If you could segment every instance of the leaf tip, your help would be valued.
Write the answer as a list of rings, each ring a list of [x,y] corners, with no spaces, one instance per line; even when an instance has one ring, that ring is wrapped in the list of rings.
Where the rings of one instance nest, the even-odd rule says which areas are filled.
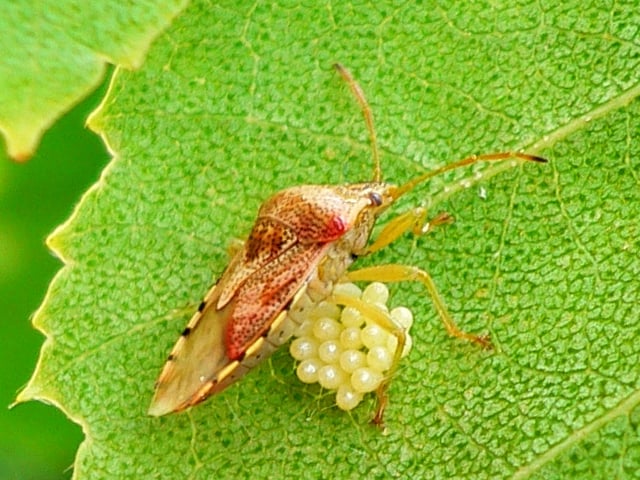
[[[22,129],[15,125],[10,128],[0,124],[0,130],[5,138],[7,154],[13,160],[18,163],[23,163],[29,160],[33,155],[41,139],[44,129],[38,126],[32,127],[26,127]]]
[[[19,391],[14,400],[7,408],[12,409],[21,404],[30,401],[38,399],[42,396],[41,391],[38,387],[33,385],[33,378],[23,389]]]

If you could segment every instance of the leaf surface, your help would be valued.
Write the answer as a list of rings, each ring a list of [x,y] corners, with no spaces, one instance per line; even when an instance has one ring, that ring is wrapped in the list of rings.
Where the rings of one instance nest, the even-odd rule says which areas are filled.
[[[63,0],[65,1],[6,2],[0,18],[0,51],[3,57],[0,63],[0,130],[4,135],[9,156],[24,161],[33,154],[45,130],[61,115],[88,94],[102,81],[107,61],[128,68],[140,67],[150,43],[158,34],[185,5],[187,0],[118,2]]]
[[[48,241],[65,263],[33,322],[48,335],[37,370],[19,400],[37,398],[57,404],[87,431],[75,465],[75,478],[268,478],[386,478],[633,478],[640,470],[640,347],[639,296],[640,132],[638,12],[632,4],[607,7],[546,3],[403,6],[388,1],[374,4],[218,3],[195,2],[156,43],[140,72],[118,71],[102,107],[90,124],[104,135],[116,157],[67,222]],[[366,403],[349,416],[333,407],[331,396],[297,382],[284,349],[228,390],[184,414],[151,419],[146,414],[156,378],[168,352],[207,288],[226,265],[228,242],[248,233],[259,206],[270,195],[293,184],[367,181],[371,176],[371,156],[364,121],[347,87],[330,66],[337,61],[349,67],[362,86],[375,113],[385,181],[401,183],[423,171],[473,153],[522,149],[548,157],[549,165],[505,163],[444,176],[414,190],[392,212],[420,204],[455,215],[456,223],[419,239],[405,238],[361,264],[405,263],[429,269],[459,325],[469,331],[489,331],[497,348],[491,353],[447,337],[425,292],[416,284],[395,285],[391,303],[412,306],[414,347],[391,386],[386,436],[368,424],[374,403]]]

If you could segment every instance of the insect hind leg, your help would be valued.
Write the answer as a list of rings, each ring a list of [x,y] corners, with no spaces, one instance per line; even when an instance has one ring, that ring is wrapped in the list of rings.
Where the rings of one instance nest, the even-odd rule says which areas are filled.
[[[227,246],[227,254],[229,258],[233,258],[244,248],[245,242],[243,239],[237,238],[232,238],[229,242]]]
[[[492,346],[489,336],[485,334],[478,335],[465,332],[458,327],[454,321],[438,291],[434,281],[430,275],[425,271],[415,267],[397,264],[389,264],[385,265],[368,267],[353,271],[347,272],[347,278],[351,281],[374,281],[387,282],[418,281],[424,285],[432,299],[434,306],[442,321],[448,334],[456,338],[462,339],[476,343],[487,349],[491,348]]]
[[[376,412],[371,422],[380,427],[384,427],[383,415],[388,403],[388,397],[387,390],[400,362],[407,340],[407,331],[405,327],[395,319],[387,312],[358,298],[348,295],[333,292],[330,298],[331,303],[352,307],[379,326],[393,335],[397,341],[391,365],[387,371],[383,380],[376,390],[377,402]]]

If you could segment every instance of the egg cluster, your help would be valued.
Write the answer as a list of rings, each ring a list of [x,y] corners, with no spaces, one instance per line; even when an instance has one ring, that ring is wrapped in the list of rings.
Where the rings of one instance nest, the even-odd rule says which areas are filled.
[[[336,402],[338,407],[344,410],[351,410],[361,402],[364,394],[375,390],[385,378],[385,374],[392,366],[398,340],[393,334],[353,307],[343,307],[327,301],[323,301],[305,308],[303,312],[304,319],[297,318],[299,325],[294,333],[294,339],[290,347],[290,353],[299,363],[296,370],[298,378],[305,383],[318,383],[327,390],[336,390]],[[412,342],[408,332],[414,320],[411,311],[404,307],[397,307],[389,311],[386,304],[389,296],[388,288],[383,284],[376,282],[368,285],[363,291],[353,283],[339,283],[334,288],[333,292],[357,298],[384,311],[404,327],[407,334],[402,356],[408,355]]]

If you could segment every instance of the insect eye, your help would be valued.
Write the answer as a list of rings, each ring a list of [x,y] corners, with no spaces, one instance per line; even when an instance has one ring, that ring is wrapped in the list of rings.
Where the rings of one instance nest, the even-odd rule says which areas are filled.
[[[369,198],[371,202],[371,204],[375,206],[379,206],[382,205],[383,201],[381,195],[377,192],[370,192],[369,194]]]

